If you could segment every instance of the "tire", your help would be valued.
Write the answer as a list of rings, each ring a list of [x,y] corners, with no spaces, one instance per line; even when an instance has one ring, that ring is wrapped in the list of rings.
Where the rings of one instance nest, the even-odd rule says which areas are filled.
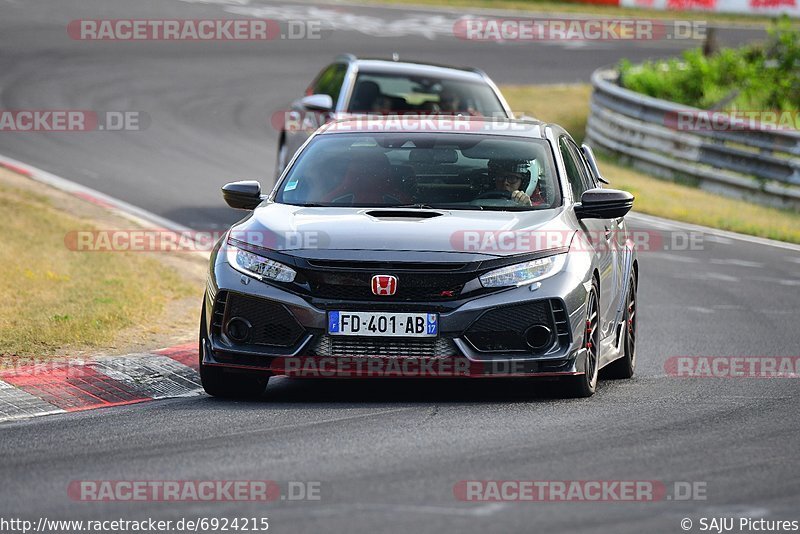
[[[262,372],[238,371],[228,371],[223,368],[203,364],[203,352],[207,337],[205,314],[206,303],[204,298],[201,314],[199,340],[199,372],[203,389],[211,396],[226,398],[256,398],[263,394],[269,379],[269,374]]]
[[[598,378],[599,352],[600,348],[599,339],[600,334],[599,325],[599,290],[596,280],[593,280],[593,284],[586,301],[586,326],[584,332],[583,346],[586,350],[585,372],[581,375],[563,378],[563,385],[564,396],[571,398],[586,398],[592,396],[596,390]]]
[[[623,343],[624,355],[604,368],[602,374],[603,378],[616,379],[629,379],[634,375],[636,363],[636,340],[637,330],[636,307],[637,284],[635,279],[632,275],[627,289],[625,311],[623,316],[625,329]]]

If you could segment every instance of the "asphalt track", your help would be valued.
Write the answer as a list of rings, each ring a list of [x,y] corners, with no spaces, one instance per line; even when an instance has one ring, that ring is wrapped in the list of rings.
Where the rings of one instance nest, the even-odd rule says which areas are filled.
[[[680,532],[680,519],[706,517],[743,516],[798,520],[800,469],[796,458],[800,437],[798,379],[693,379],[669,376],[664,365],[672,356],[798,356],[797,307],[800,290],[800,251],[705,234],[698,249],[641,252],[639,366],[634,380],[602,383],[596,396],[586,400],[557,400],[538,384],[484,380],[418,381],[356,381],[274,380],[262,402],[227,402],[206,397],[177,399],[0,425],[0,517],[67,519],[269,516],[271,532]],[[125,2],[117,0],[3,1],[0,7],[0,108],[141,110],[150,115],[150,124],[144,132],[0,133],[0,152],[89,186],[194,228],[217,228],[237,218],[220,200],[218,186],[232,178],[271,178],[276,137],[267,117],[301,92],[315,72],[336,53],[387,54],[482,67],[499,83],[545,83],[586,81],[593,68],[626,57],[668,56],[693,43],[655,42],[635,48],[622,42],[593,45],[465,43],[441,33],[432,40],[413,29],[450,14],[336,5],[337,12],[387,20],[410,19],[405,35],[377,36],[373,19],[361,29],[328,31],[321,40],[259,43],[109,43],[70,41],[65,29],[68,21],[83,18],[212,18],[233,15],[220,5],[172,0]],[[322,498],[319,502],[229,503],[88,503],[72,501],[66,491],[71,480],[260,479],[321,482]],[[633,480],[704,482],[706,500],[613,503],[465,503],[454,498],[453,487],[459,480]],[[738,42],[758,37],[759,31],[722,30],[723,41]],[[679,236],[684,227],[640,221],[638,226]],[[305,4],[280,4],[308,14]]]

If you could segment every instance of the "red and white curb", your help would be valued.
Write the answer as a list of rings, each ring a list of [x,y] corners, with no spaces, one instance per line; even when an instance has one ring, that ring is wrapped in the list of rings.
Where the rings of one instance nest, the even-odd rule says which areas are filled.
[[[198,355],[196,342],[147,353],[105,358],[87,361],[77,360],[57,360],[51,362],[23,365],[0,370],[0,422],[53,414],[132,404],[167,398],[197,395],[202,392],[198,372]]]

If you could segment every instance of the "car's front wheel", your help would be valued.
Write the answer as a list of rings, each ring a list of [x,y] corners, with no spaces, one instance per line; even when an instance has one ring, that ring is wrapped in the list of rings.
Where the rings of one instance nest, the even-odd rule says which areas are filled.
[[[595,393],[597,385],[600,356],[599,334],[599,289],[595,280],[586,301],[586,319],[583,340],[583,346],[585,357],[584,374],[565,378],[563,384],[565,396],[576,398],[590,397]]]
[[[262,372],[258,372],[234,370],[227,370],[223,368],[203,364],[203,356],[207,340],[207,333],[205,317],[205,300],[201,313],[199,344],[199,372],[202,386],[205,391],[212,396],[228,398],[254,398],[263,394],[269,379],[269,374]]]

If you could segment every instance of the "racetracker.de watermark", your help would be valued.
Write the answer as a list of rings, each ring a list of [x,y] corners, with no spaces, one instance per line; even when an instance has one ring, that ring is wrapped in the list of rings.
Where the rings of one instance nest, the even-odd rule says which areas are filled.
[[[666,113],[664,117],[664,125],[672,129],[680,131],[699,132],[774,131],[793,131],[800,130],[800,111],[794,110],[788,111],[760,110],[717,111],[695,110],[679,110]]]
[[[453,27],[453,34],[459,39],[473,41],[640,41],[667,40],[697,40],[706,38],[707,22],[685,20],[667,21],[640,19],[618,19],[516,18],[494,18],[478,17],[458,19]]]
[[[341,116],[342,120],[332,122],[328,127],[328,131],[363,132],[467,132],[492,131],[523,131],[530,128],[529,124],[509,122],[505,116],[488,116],[464,114],[420,113],[413,112],[407,113],[392,112],[384,114],[352,115]],[[301,117],[289,116],[286,123],[291,127],[299,127],[306,130],[308,124],[313,124],[318,120]],[[276,124],[275,118],[272,124]]]
[[[683,501],[706,500],[707,484],[702,481],[676,481],[671,483],[655,480],[461,480],[454,485],[453,490],[454,497],[459,501],[476,502],[652,502],[670,500]]]
[[[429,131],[433,132],[444,131],[525,131],[530,125],[509,122],[506,114],[498,112],[486,116],[469,112],[401,112],[395,111],[360,113],[305,110],[282,110],[271,113],[270,124],[275,131],[298,132],[311,133],[327,123],[338,121],[330,129],[348,131],[364,128],[369,131]],[[526,116],[529,112],[515,111],[514,116]]]
[[[138,131],[146,129],[150,123],[150,118],[148,114],[142,111],[125,110],[121,111],[74,110],[54,109],[32,109],[18,110],[0,109],[0,132],[83,132],[106,131],[112,132],[125,131]]]
[[[508,252],[523,253],[564,248],[568,248],[573,252],[592,252],[619,249],[626,247],[634,248],[640,252],[684,251],[700,251],[705,249],[704,234],[693,231],[622,230],[582,231],[534,230],[458,230],[451,235],[450,243],[453,250],[468,252]]]
[[[109,230],[75,230],[65,233],[64,242],[66,249],[78,252],[208,252],[212,250],[219,239],[226,235],[226,230],[194,230],[176,231],[160,229],[137,229],[131,230],[111,229]],[[314,249],[327,246],[329,239],[327,234],[315,231],[296,231],[282,232],[243,230],[231,230],[229,236],[232,240],[258,247],[274,250]]]
[[[665,362],[664,367],[666,374],[671,377],[692,378],[800,378],[800,356],[672,356]]]
[[[64,360],[46,356],[3,354],[0,358],[0,380],[10,380],[16,383],[18,378],[27,381],[40,376],[58,380],[71,378],[90,379],[96,376],[95,369],[92,365],[87,365],[87,361],[80,359],[74,359]],[[140,357],[130,357],[122,356],[114,358],[115,369],[122,373],[128,374],[137,372],[142,367],[142,361]],[[50,319],[55,322],[61,321],[63,316],[55,315]]]
[[[271,480],[74,480],[69,483],[67,490],[68,497],[74,501],[93,502],[137,502],[231,502],[235,501],[252,502],[268,502],[281,500],[300,501],[320,501],[322,483],[318,481],[297,481],[279,482]]]
[[[559,372],[550,373],[537,368],[535,363],[515,361],[493,361],[475,362],[462,357],[422,357],[400,354],[394,354],[390,356],[338,356],[334,357],[318,356],[307,356],[274,358],[269,370],[274,374],[293,377],[314,378],[459,378],[546,376],[556,374],[578,374]]]
[[[317,40],[322,38],[322,20],[293,20],[283,21],[283,26],[276,20],[246,18],[248,19],[82,19],[70,21],[67,27],[68,36],[74,40],[103,41],[253,41],[289,40]]]

